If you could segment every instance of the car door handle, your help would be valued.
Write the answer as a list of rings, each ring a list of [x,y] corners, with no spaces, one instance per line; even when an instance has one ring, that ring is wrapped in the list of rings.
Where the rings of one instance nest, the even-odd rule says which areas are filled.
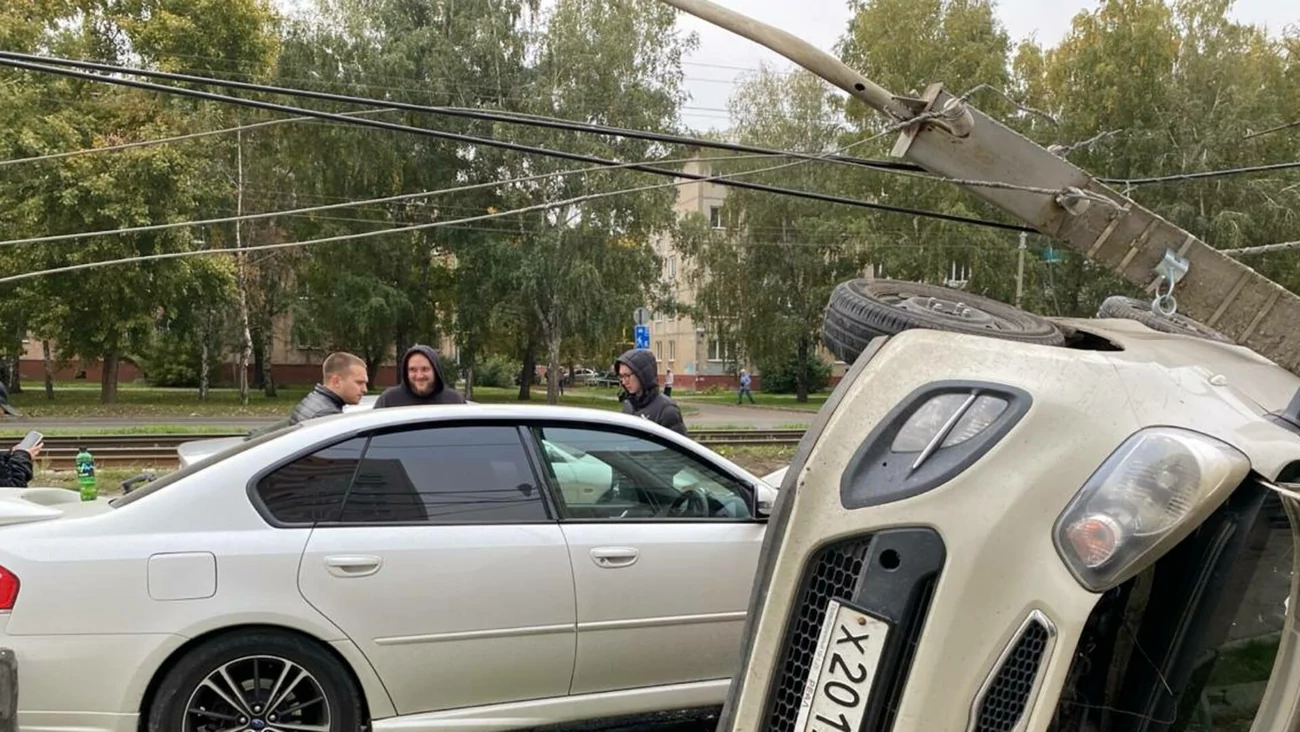
[[[365,555],[339,555],[326,557],[324,561],[330,573],[340,577],[361,577],[375,574],[382,567],[382,560],[379,556]]]
[[[603,568],[620,568],[630,566],[636,562],[639,556],[639,552],[636,548],[617,547],[593,548],[590,553],[595,564]]]

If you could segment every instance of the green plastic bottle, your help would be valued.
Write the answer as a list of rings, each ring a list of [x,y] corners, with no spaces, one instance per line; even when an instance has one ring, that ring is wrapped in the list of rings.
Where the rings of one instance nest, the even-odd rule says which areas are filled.
[[[76,470],[80,491],[81,501],[93,501],[97,499],[98,495],[94,460],[93,456],[87,448],[81,447],[76,457]]]

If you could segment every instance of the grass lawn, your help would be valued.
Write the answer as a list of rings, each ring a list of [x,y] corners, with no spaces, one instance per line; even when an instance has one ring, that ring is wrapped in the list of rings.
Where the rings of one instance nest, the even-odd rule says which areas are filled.
[[[199,399],[197,389],[154,388],[123,384],[119,387],[117,403],[100,404],[100,390],[97,384],[78,383],[74,385],[55,384],[54,400],[46,400],[43,386],[38,382],[27,382],[22,393],[9,395],[11,403],[28,418],[119,417],[277,417],[287,415],[292,408],[311,388],[306,386],[281,387],[276,398],[267,398],[262,391],[251,390],[249,405],[240,405],[238,389],[212,389],[206,402]]]
[[[757,392],[754,396],[755,406],[803,411],[816,412],[823,406],[829,394],[825,393],[809,394],[807,403],[798,403],[794,394],[776,394]],[[732,406],[737,406],[736,396],[734,392],[717,394],[704,394],[684,393],[673,395],[679,404],[686,405],[693,403],[705,403]],[[747,399],[742,406],[751,406]]]
[[[240,404],[238,390],[225,388],[210,390],[208,401],[200,401],[196,388],[157,388],[123,383],[119,388],[117,403],[101,405],[99,385],[82,382],[56,383],[54,400],[47,400],[40,382],[28,382],[23,393],[11,394],[11,403],[25,415],[34,419],[96,417],[133,418],[245,417],[272,418],[287,416],[297,402],[310,390],[311,386],[285,386],[278,389],[277,398],[268,398],[259,390],[250,391],[249,405]],[[559,404],[616,411],[622,408],[615,389],[580,388],[567,390],[561,397]],[[478,387],[473,397],[477,403],[518,404],[518,388]],[[545,404],[545,388],[533,388],[530,404]],[[16,425],[5,429],[20,435],[26,430]],[[699,411],[686,405],[681,405],[684,415]],[[177,432],[186,430],[169,428],[161,431]],[[371,393],[378,393],[383,388],[376,388]]]
[[[39,429],[47,438],[111,435],[207,435],[228,434],[245,431],[228,425],[198,425],[182,423],[178,424],[153,424],[129,426],[69,428],[60,427]],[[13,427],[0,427],[0,440],[22,438],[28,431],[27,427],[11,426]]]

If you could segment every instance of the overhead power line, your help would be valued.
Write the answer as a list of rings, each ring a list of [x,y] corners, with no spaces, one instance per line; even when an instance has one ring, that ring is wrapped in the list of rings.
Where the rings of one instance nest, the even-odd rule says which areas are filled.
[[[105,76],[56,66],[13,60],[11,52],[0,52],[0,65],[176,95],[349,123],[355,125],[441,138],[465,144],[499,148],[530,154],[564,159],[695,181],[711,181],[723,186],[796,197],[869,209],[1012,231],[1035,232],[1032,227],[897,206],[737,180],[651,166],[638,163],[628,164],[588,155],[533,146],[375,120],[351,118],[338,114],[249,99],[122,78]],[[218,84],[225,82],[209,81],[204,83]],[[744,173],[753,174],[764,171],[759,170]]]
[[[1300,249],[1300,241],[1288,242],[1234,249],[1229,249],[1219,250],[1224,254],[1233,257],[1245,255],[1260,254],[1281,251],[1287,251]]]
[[[1248,134],[1242,139],[1250,139],[1261,136],[1298,127],[1300,127],[1300,119],[1292,122],[1270,128],[1260,131]]]
[[[94,153],[112,152],[141,147],[172,143],[205,137],[251,130],[281,124],[316,120],[312,117],[294,117],[260,122],[214,130],[210,130],[169,137],[144,140],[116,145],[97,147],[30,157],[0,160],[0,167],[4,167],[24,163],[44,162]],[[342,113],[346,115],[357,115],[374,114],[395,111],[391,109],[376,109]]]
[[[555,202],[547,202],[519,208],[450,220],[383,229],[296,242],[285,242],[273,244],[170,252],[83,263],[18,274],[0,278],[0,285],[50,274],[62,274],[117,265],[231,253],[242,253],[275,250],[370,238],[387,234],[402,233],[452,226],[577,205],[591,201],[615,196],[685,185],[689,182],[678,179],[669,182],[583,195]],[[905,120],[867,139],[852,144],[843,149],[866,143],[909,125],[930,118],[924,114],[910,120]],[[720,182],[732,176],[769,171],[803,164],[795,162],[762,169],[737,173],[706,176],[705,182]],[[513,182],[508,180],[496,184],[503,185]]]
[[[39,243],[50,243],[104,236],[121,235],[240,222],[263,219],[306,215],[318,212],[391,203],[529,182],[544,179],[597,172],[631,166],[639,163],[628,163],[621,166],[599,166],[546,173],[442,189],[321,205],[295,209],[264,212],[198,220],[172,222],[123,228],[25,238],[0,241],[0,247]],[[660,160],[665,163],[684,162],[692,158],[683,158],[676,160]],[[736,156],[728,159],[749,159],[767,156]],[[372,223],[385,223],[377,220],[368,220]]]
[[[1136,185],[1194,180],[1198,179],[1223,177],[1235,175],[1300,168],[1300,161],[1292,161],[1283,163],[1224,169],[1137,179],[1121,179],[1099,178],[1098,180],[1109,184]]]
[[[88,61],[0,51],[0,59],[5,59],[136,76],[334,102],[371,106],[380,106],[400,110],[585,133],[609,135],[641,140],[729,151],[837,162],[886,170],[925,171],[921,166],[900,161],[882,161],[839,155],[822,155],[778,150],[756,146],[588,123],[581,123],[546,116],[504,111],[493,111],[456,107],[441,107],[261,84],[106,64]]]

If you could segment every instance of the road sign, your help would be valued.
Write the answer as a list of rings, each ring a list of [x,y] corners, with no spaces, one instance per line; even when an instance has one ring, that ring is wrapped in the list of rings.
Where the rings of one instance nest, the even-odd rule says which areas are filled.
[[[635,326],[635,347],[639,349],[648,349],[650,342],[649,326],[645,325],[639,324]]]
[[[634,312],[634,324],[638,326],[648,325],[650,318],[650,312],[645,307],[638,307]]]

